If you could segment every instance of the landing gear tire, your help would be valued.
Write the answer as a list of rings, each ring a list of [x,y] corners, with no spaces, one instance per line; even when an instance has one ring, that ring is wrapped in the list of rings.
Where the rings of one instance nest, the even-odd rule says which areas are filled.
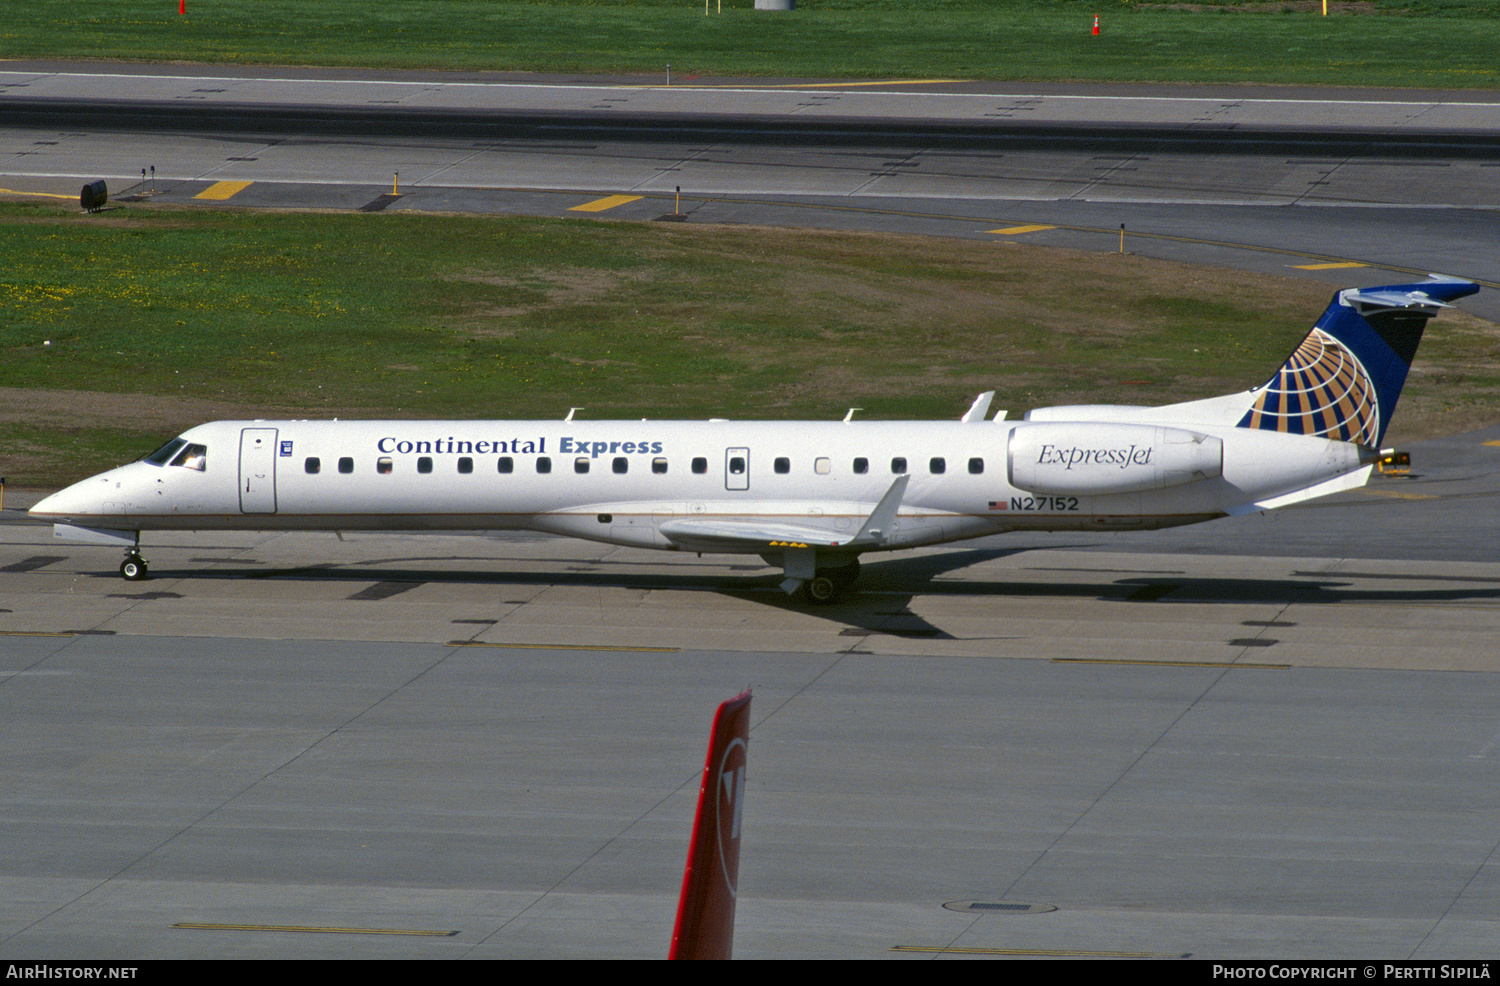
[[[140,581],[146,579],[148,575],[148,567],[145,561],[138,555],[130,555],[125,558],[120,567],[120,574],[126,581]]]
[[[803,583],[803,594],[808,602],[819,605],[826,605],[836,602],[842,593],[844,586],[834,579],[825,575],[817,575]]]
[[[857,578],[859,574],[859,564],[857,558],[846,565],[818,570],[814,577],[806,581],[803,586],[803,595],[808,602],[818,605],[825,605],[837,602],[844,594]]]

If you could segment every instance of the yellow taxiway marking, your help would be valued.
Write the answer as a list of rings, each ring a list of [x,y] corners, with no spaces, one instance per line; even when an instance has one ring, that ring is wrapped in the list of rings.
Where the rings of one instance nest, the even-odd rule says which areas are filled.
[[[453,930],[424,930],[338,927],[304,926],[284,926],[220,923],[181,922],[172,925],[173,928],[189,930],[221,930],[341,934],[366,934],[420,936],[454,936],[460,932]]]
[[[1023,225],[1018,226],[989,230],[989,233],[1004,235],[1015,235],[1054,229],[1058,227],[1050,225]]]
[[[219,181],[193,197],[197,199],[212,200],[227,200],[253,183],[249,181]]]
[[[1421,500],[1438,498],[1437,494],[1422,494],[1380,490],[1364,489],[1360,491],[1367,495],[1395,498],[1410,500]]]
[[[593,212],[602,212],[632,202],[640,200],[644,196],[623,194],[610,196],[572,207],[568,211]]]
[[[1324,263],[1304,265],[1294,265],[1296,269],[1313,270],[1329,270],[1367,267],[1368,264],[1357,262],[1336,262],[1332,263]]]
[[[1500,440],[1492,440],[1481,443],[1486,446],[1500,447]]]
[[[38,631],[16,630],[0,630],[0,636],[29,636],[52,637],[69,637],[78,635],[73,631]]]
[[[51,193],[23,191],[0,188],[0,194],[39,197],[48,197],[69,200],[78,200],[80,196],[74,195]]]
[[[563,644],[494,642],[467,640],[453,640],[448,642],[448,646],[461,647],[484,647],[506,649],[579,650],[588,651],[678,653],[679,647],[655,647],[647,646]]]

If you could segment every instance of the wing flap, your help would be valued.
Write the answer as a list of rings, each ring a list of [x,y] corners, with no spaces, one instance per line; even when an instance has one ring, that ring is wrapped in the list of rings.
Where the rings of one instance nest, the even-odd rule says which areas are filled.
[[[768,550],[795,547],[838,547],[848,544],[851,539],[835,537],[828,532],[815,528],[783,523],[680,519],[672,519],[661,524],[659,530],[666,539],[679,547],[691,550],[742,550],[747,553],[758,553]]]

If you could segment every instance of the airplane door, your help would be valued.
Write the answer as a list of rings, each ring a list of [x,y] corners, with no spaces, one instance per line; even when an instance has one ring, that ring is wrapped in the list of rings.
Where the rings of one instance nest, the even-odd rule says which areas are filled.
[[[749,489],[749,448],[730,448],[726,450],[725,471],[726,489],[733,491],[737,490],[741,491]]]
[[[276,442],[278,431],[274,428],[242,428],[239,464],[239,494],[242,513],[275,513],[277,509],[275,482]]]

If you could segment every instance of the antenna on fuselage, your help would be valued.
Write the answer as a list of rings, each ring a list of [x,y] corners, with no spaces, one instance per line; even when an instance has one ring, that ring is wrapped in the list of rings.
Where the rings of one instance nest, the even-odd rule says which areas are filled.
[[[573,421],[575,413],[586,409],[581,407],[570,408],[570,409],[563,421]]]
[[[844,423],[848,423],[853,420],[853,416],[856,411],[862,411],[864,408],[855,407],[851,407],[843,420]]]

